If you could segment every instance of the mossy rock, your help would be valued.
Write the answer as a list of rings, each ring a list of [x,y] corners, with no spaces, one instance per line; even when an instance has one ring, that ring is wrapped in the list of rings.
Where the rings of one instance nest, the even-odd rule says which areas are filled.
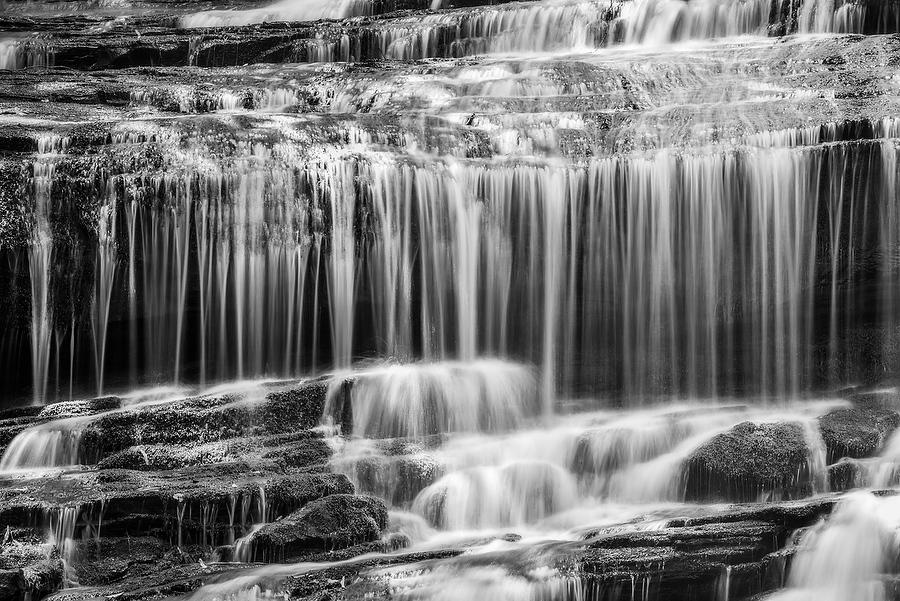
[[[890,409],[874,407],[854,407],[835,410],[819,418],[819,425],[830,463],[843,457],[862,458],[874,456],[881,448],[887,438],[900,424],[900,413]]]
[[[197,445],[247,436],[289,433],[310,429],[318,425],[321,418],[327,386],[324,382],[314,381],[285,385],[282,389],[269,391],[258,401],[248,401],[239,396],[216,396],[188,398],[157,406],[116,411],[99,416],[85,427],[81,439],[81,456],[97,461],[131,447],[146,445]]]
[[[60,419],[64,418],[85,416],[110,411],[120,408],[122,402],[118,397],[110,396],[96,398],[81,400],[63,401],[50,404],[43,407],[38,415],[38,418],[45,419]]]
[[[808,461],[808,447],[802,427],[796,423],[762,423],[744,422],[725,432],[717,435],[692,453],[683,466],[684,496],[688,501],[725,501],[748,502],[763,498],[781,500],[798,498],[811,494],[811,482]]]
[[[347,494],[333,494],[311,502],[299,510],[282,519],[264,526],[253,535],[254,558],[271,561],[327,550],[341,549],[378,539],[388,523],[387,510],[382,500],[371,496]]]

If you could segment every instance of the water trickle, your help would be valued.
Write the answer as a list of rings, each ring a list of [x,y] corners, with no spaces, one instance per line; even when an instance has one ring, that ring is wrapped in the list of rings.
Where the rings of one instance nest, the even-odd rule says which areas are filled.
[[[65,586],[78,586],[73,565],[77,554],[75,535],[82,508],[77,507],[63,507],[47,510],[48,532],[48,543],[58,550],[63,564],[63,581]]]

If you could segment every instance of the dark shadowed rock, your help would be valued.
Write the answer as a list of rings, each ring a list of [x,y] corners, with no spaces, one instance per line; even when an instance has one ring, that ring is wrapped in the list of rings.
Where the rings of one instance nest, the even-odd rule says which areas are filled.
[[[17,569],[0,569],[0,598],[4,599],[13,600],[23,598],[26,590],[26,584],[21,570]]]
[[[874,407],[854,407],[833,411],[819,418],[819,424],[823,439],[827,449],[829,462],[833,462],[842,457],[859,458],[871,457],[879,451],[887,438],[900,424],[900,413],[890,409]]]
[[[795,423],[762,423],[744,422],[710,440],[691,454],[683,468],[685,496],[689,500],[717,500],[750,501],[765,496],[780,499],[798,498],[810,492],[808,449],[802,427]]]
[[[60,587],[63,583],[64,568],[61,559],[56,554],[52,556],[30,564],[23,569],[23,574],[26,584],[27,590],[32,592],[32,598],[41,598],[52,593]]]

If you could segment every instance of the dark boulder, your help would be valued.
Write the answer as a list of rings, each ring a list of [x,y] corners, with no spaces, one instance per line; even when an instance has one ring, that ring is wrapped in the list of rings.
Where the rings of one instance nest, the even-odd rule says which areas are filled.
[[[362,543],[377,540],[387,525],[387,509],[381,500],[370,496],[346,494],[333,494],[310,503],[298,511],[280,520],[264,526],[253,535],[254,557],[271,560],[287,558],[324,550],[345,548]]]
[[[133,446],[157,444],[162,445],[194,445],[253,435],[287,433],[310,429],[318,425],[322,414],[326,392],[326,384],[322,382],[301,382],[283,385],[278,389],[269,391],[260,400],[249,400],[237,395],[193,397],[157,406],[113,412],[100,416],[86,425],[81,437],[81,449],[84,454],[98,460]]]
[[[808,461],[808,447],[802,427],[796,423],[759,423],[744,422],[725,432],[717,435],[694,451],[683,465],[685,499],[692,501],[712,500],[745,502],[768,498],[782,500],[803,497],[811,492],[811,482]]]
[[[842,457],[859,458],[871,457],[879,451],[887,438],[900,424],[900,414],[896,411],[884,408],[862,406],[835,410],[819,418],[819,425],[827,450],[829,462],[834,462]]]

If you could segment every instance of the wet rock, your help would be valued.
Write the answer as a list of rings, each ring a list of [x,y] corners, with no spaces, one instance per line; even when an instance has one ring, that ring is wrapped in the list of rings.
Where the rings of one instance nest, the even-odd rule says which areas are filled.
[[[862,407],[855,407],[844,409],[838,409],[819,418],[819,425],[827,450],[829,462],[833,462],[842,457],[859,458],[871,457],[879,451],[886,440],[900,424],[900,413],[891,409]]]
[[[392,505],[399,506],[412,502],[418,493],[438,479],[442,473],[442,465],[431,456],[419,454],[410,456],[388,457],[373,455],[362,459],[355,463],[356,477],[363,490],[389,500]]]
[[[131,447],[146,445],[174,445],[201,444],[254,434],[273,434],[307,430],[316,426],[321,418],[327,385],[321,381],[289,385],[282,389],[266,392],[261,399],[247,399],[240,396],[215,396],[191,398],[160,405],[114,412],[100,416],[86,426],[81,439],[81,446],[85,454],[99,459]]]
[[[710,440],[692,453],[683,466],[685,498],[689,500],[710,500],[753,501],[765,497],[781,500],[802,497],[811,492],[807,445],[802,427],[795,423],[762,423],[744,422]]]
[[[21,570],[17,569],[0,569],[0,599],[17,600],[24,597],[26,589],[26,584]]]
[[[331,456],[331,450],[321,434],[305,431],[296,434],[265,437],[245,437],[194,445],[175,446],[170,444],[137,445],[108,456],[98,462],[99,469],[118,468],[141,470],[169,470],[193,466],[240,461],[258,460],[261,464],[273,464],[288,468],[323,468]]]
[[[334,494],[310,503],[298,511],[276,522],[263,526],[253,537],[255,557],[286,558],[327,549],[337,549],[378,539],[387,525],[387,511],[383,501],[374,497],[345,494]]]
[[[66,589],[45,599],[56,601],[96,601],[100,599],[115,599],[119,601],[145,601],[151,599],[178,598],[195,590],[205,583],[226,572],[235,572],[239,567],[232,564],[218,564],[214,562],[202,562],[197,554],[183,554],[176,549],[171,549],[157,565],[157,569],[145,574],[138,573],[111,584],[88,586]]]
[[[166,556],[171,547],[156,537],[137,537],[125,538],[105,537],[99,542],[94,540],[76,542],[74,569],[79,583],[83,586],[94,586],[110,584],[128,577],[138,577],[165,569],[171,562],[171,558]]]
[[[71,417],[78,417],[96,414],[117,409],[121,406],[121,401],[118,397],[110,396],[91,399],[68,401],[63,401],[47,405],[42,409],[38,415],[38,419],[59,419]]]
[[[64,568],[61,559],[55,555],[48,558],[38,561],[27,566],[22,570],[26,585],[26,590],[30,591],[33,598],[41,598],[52,593],[62,586],[64,579]]]
[[[114,469],[69,474],[66,478],[46,477],[20,481],[15,489],[0,489],[0,524],[27,525],[39,515],[60,507],[78,508],[77,532],[92,525],[97,526],[101,499],[104,507],[102,526],[104,536],[119,536],[150,532],[176,540],[179,531],[189,540],[211,538],[216,541],[223,541],[228,534],[229,512],[245,503],[249,506],[258,507],[263,494],[269,511],[275,516],[289,513],[312,501],[328,495],[353,493],[353,488],[346,476],[331,473],[303,472],[279,473],[272,465],[265,469],[255,469],[244,463],[235,462],[157,472]]]
[[[621,590],[626,596],[633,582],[645,583],[644,597],[681,601],[723,598],[722,584],[727,574],[729,582],[728,598],[744,599],[782,586],[788,559],[781,550],[794,531],[814,524],[831,511],[835,503],[834,498],[809,501],[741,506],[696,517],[672,518],[663,529],[625,532],[615,530],[593,532],[580,562],[579,573],[582,580],[608,590]]]

